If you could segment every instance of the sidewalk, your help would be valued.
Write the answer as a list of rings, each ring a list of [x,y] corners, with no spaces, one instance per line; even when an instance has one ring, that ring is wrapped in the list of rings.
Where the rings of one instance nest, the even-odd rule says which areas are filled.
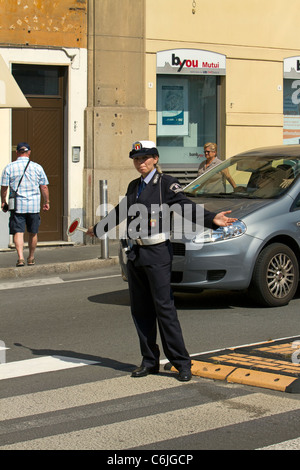
[[[17,253],[15,249],[0,250],[0,280],[5,279],[19,278],[40,277],[41,275],[58,274],[101,269],[101,268],[118,264],[118,242],[112,240],[109,244],[109,259],[101,259],[101,243],[90,245],[54,244],[47,244],[39,243],[35,253],[36,265],[32,266],[16,267],[17,257]],[[28,249],[25,247],[24,253],[25,263],[28,255]]]

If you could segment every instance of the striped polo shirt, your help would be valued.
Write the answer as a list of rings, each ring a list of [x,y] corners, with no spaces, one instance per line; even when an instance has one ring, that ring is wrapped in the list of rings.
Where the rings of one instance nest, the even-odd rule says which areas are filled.
[[[18,190],[17,197],[17,213],[40,213],[40,204],[41,200],[40,185],[48,185],[49,183],[46,175],[41,165],[34,162],[30,161]],[[26,166],[30,158],[23,156],[25,157],[18,157],[17,160],[7,165],[3,171],[1,181],[1,186],[7,186],[16,191],[19,182],[24,172]]]

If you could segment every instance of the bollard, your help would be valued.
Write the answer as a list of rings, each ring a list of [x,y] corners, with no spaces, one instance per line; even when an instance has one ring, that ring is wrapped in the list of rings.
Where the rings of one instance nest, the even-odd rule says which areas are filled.
[[[107,206],[107,180],[101,180],[99,181],[100,185],[100,202],[102,209],[102,214],[104,218],[108,213]],[[108,237],[106,233],[103,239],[101,239],[101,259],[105,259],[109,258],[109,257]]]

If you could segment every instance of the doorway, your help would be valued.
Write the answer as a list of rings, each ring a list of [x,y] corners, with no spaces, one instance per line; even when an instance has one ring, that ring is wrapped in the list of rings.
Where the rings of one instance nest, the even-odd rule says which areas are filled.
[[[17,64],[12,64],[12,74],[32,108],[18,108],[12,110],[12,160],[16,160],[16,146],[18,142],[23,141],[28,142],[31,147],[31,160],[41,165],[44,169],[49,181],[49,189],[51,205],[50,210],[44,214],[41,210],[41,223],[39,231],[39,241],[58,241],[63,239],[64,179],[64,116],[67,76],[67,67]]]

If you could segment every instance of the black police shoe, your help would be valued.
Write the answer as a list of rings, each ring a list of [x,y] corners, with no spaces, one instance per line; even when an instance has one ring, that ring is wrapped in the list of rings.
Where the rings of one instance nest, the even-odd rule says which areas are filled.
[[[147,367],[142,365],[136,369],[132,372],[131,377],[142,377],[146,376],[150,374],[157,374],[159,371],[159,364],[152,367]]]
[[[183,370],[181,371],[180,371],[178,375],[178,379],[179,381],[183,381],[186,382],[191,380],[192,376],[192,374],[190,370]]]

